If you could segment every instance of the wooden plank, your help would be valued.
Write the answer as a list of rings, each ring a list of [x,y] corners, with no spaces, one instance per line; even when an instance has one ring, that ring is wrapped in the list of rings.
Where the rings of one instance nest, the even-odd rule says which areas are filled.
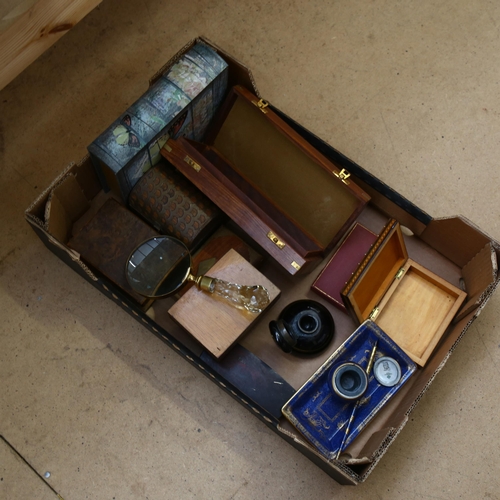
[[[0,36],[0,90],[8,84],[39,56],[99,4],[103,0],[40,0],[23,14],[7,29]]]
[[[39,0],[2,0],[0,3],[0,34],[7,30],[10,26],[16,22],[21,15],[22,15],[34,5]]]

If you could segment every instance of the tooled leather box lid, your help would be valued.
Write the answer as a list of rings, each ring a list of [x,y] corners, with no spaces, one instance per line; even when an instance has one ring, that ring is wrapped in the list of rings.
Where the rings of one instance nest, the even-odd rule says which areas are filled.
[[[368,318],[375,307],[388,290],[397,272],[408,260],[408,255],[399,223],[394,219],[390,219],[377,239],[341,293],[342,297],[347,308],[362,322]]]

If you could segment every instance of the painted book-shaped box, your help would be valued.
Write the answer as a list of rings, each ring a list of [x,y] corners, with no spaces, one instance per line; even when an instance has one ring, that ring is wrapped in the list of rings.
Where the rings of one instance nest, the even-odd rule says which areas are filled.
[[[186,53],[153,85],[97,138],[88,148],[93,165],[105,190],[111,190],[126,203],[131,190],[144,173],[159,161],[161,148],[169,138],[185,137],[195,140],[201,140],[216,110],[223,100],[227,89],[228,65],[214,50],[202,43],[198,43]]]

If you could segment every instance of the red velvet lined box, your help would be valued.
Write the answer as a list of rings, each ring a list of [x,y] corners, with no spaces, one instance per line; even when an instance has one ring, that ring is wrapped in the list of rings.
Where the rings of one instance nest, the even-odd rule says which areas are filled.
[[[313,290],[345,313],[347,310],[341,296],[341,291],[345,286],[354,272],[358,267],[373,244],[378,236],[357,222],[351,231],[350,231],[312,285]]]

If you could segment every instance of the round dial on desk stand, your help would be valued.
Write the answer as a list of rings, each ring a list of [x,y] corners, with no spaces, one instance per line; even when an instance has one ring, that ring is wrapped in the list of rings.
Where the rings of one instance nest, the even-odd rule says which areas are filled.
[[[393,358],[384,356],[376,360],[374,364],[373,371],[374,376],[378,383],[386,387],[392,387],[398,384],[401,378],[401,369],[399,363]]]

